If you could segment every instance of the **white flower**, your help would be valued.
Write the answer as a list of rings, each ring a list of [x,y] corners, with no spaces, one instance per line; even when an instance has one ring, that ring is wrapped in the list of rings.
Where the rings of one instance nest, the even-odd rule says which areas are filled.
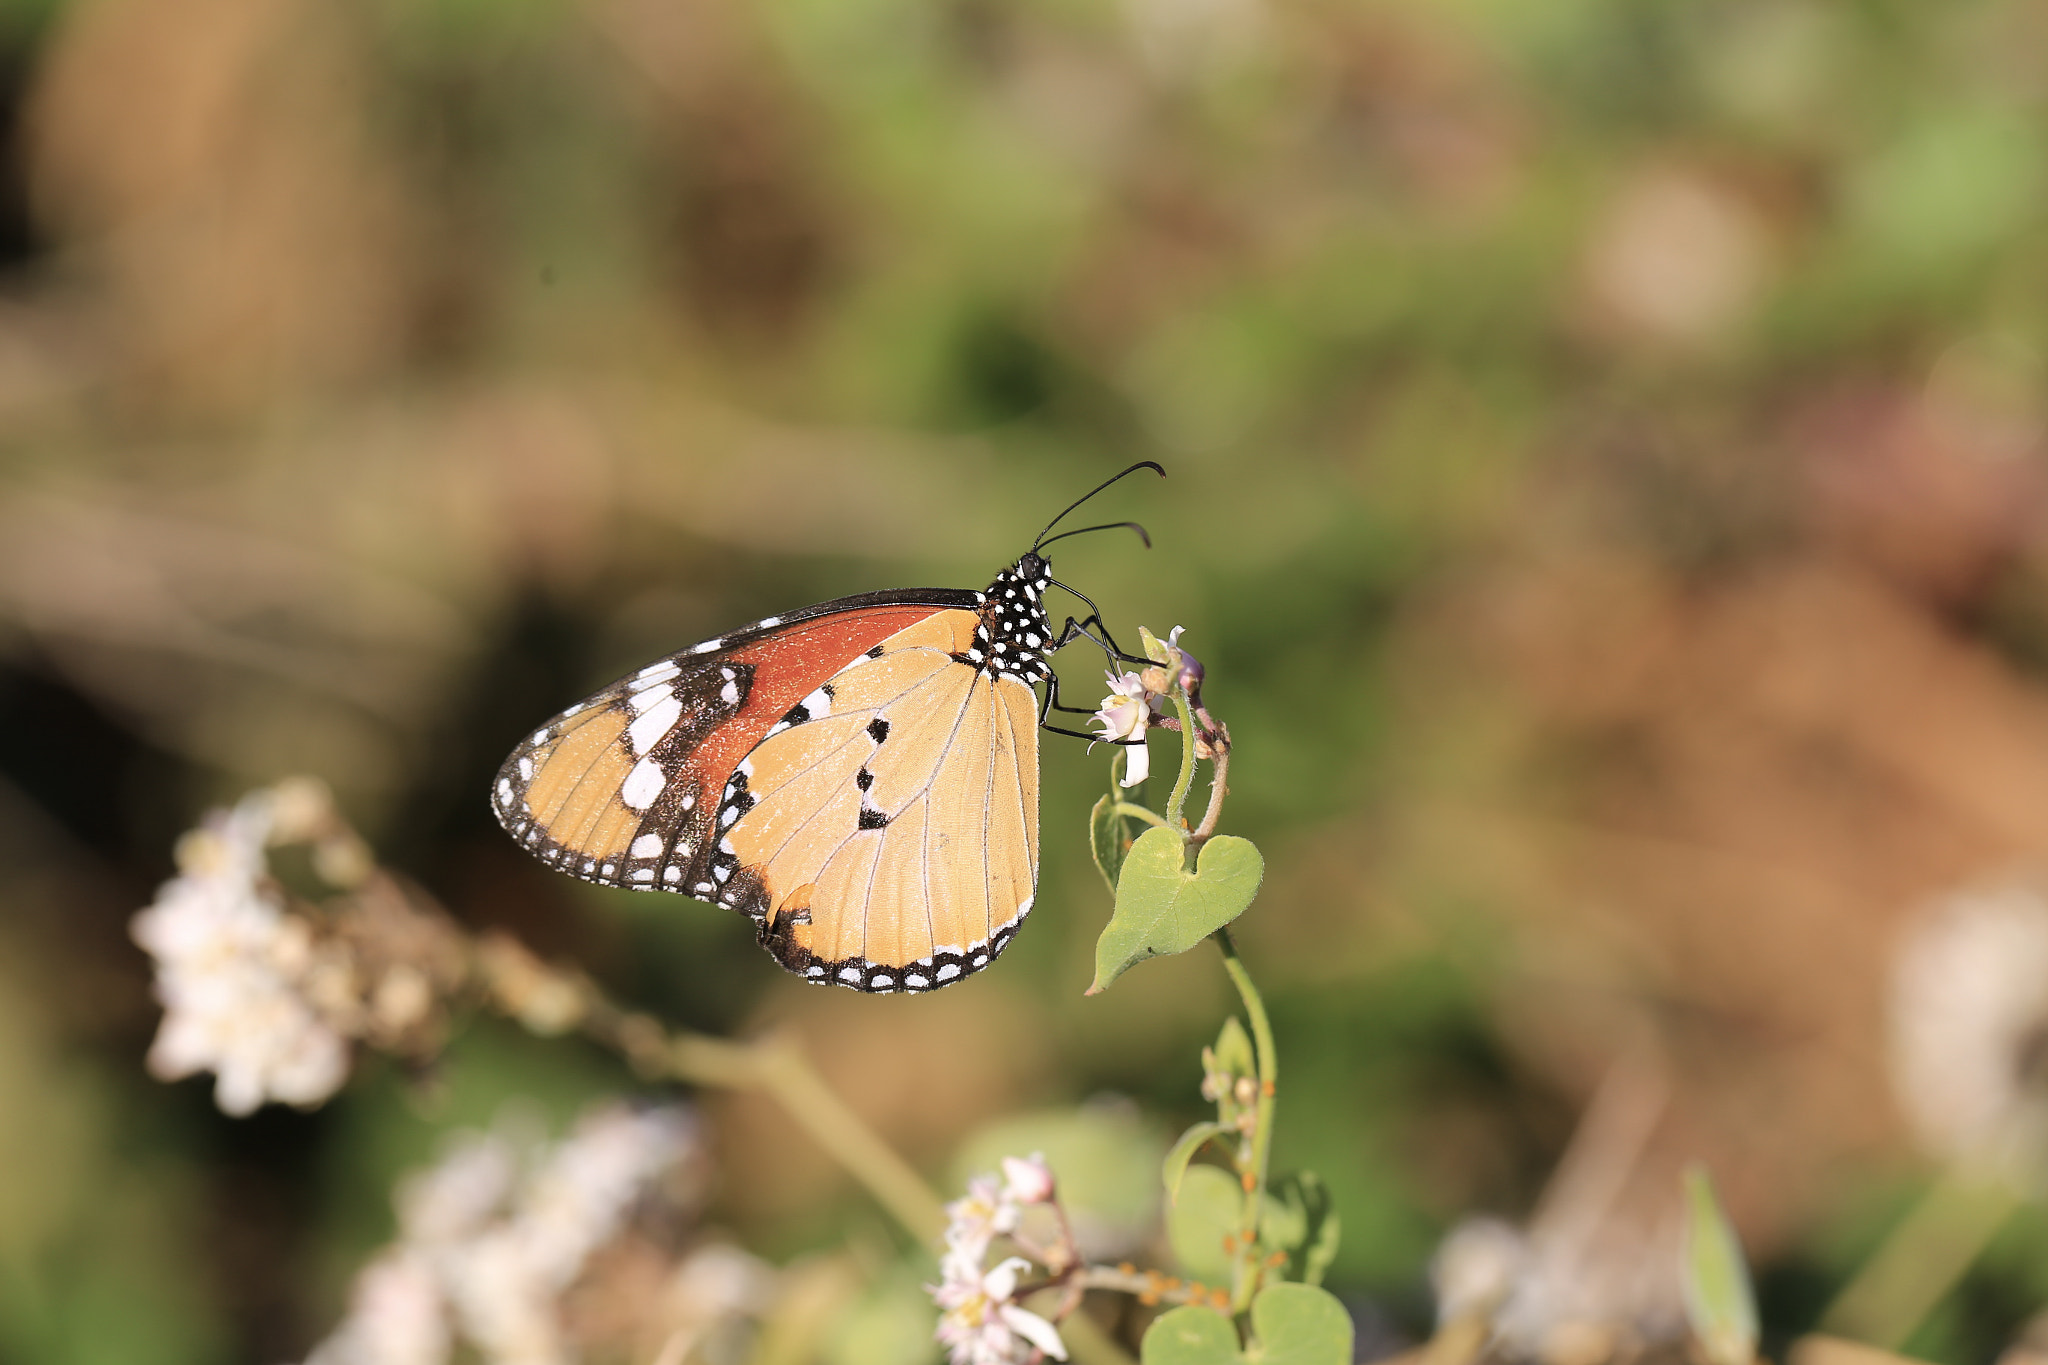
[[[1066,1349],[1053,1323],[1013,1303],[1019,1273],[1030,1264],[1021,1258],[1010,1257],[984,1273],[980,1259],[949,1253],[942,1262],[942,1284],[929,1289],[942,1312],[935,1334],[938,1341],[947,1348],[952,1365],[1015,1365],[1033,1348],[1059,1361],[1067,1358]]]
[[[359,1273],[353,1290],[349,1315],[342,1327],[315,1348],[306,1365],[445,1365],[452,1347],[441,1289],[425,1256],[404,1247],[380,1257]]]
[[[1027,1158],[1005,1156],[1000,1163],[1005,1177],[1004,1196],[1017,1205],[1049,1202],[1053,1196],[1055,1187],[1054,1176],[1041,1153],[1034,1153]]]
[[[1479,1217],[1463,1220],[1447,1235],[1430,1263],[1430,1277],[1437,1301],[1437,1319],[1440,1326],[1466,1320],[1488,1320],[1526,1276],[1531,1258],[1527,1241],[1519,1231],[1497,1218]]]
[[[130,934],[156,961],[156,993],[166,1013],[147,1060],[152,1074],[169,1081],[209,1069],[216,1073],[216,1102],[227,1114],[244,1115],[271,1099],[302,1106],[316,1105],[339,1088],[348,1071],[348,1043],[308,1001],[301,987],[314,961],[308,926],[286,914],[265,880],[264,846],[271,832],[273,803],[268,792],[257,792],[226,812],[215,812],[179,843],[179,875],[163,885],[154,903],[133,917]]]
[[[2048,900],[2030,883],[2010,882],[1958,893],[1937,904],[1902,947],[1894,972],[1891,1025],[1894,1082],[1904,1108],[1925,1145],[1941,1157],[2017,1182],[2035,1184],[2048,1172],[2048,1075],[2043,1074],[2043,1043],[2048,1040]]]
[[[946,1205],[947,1223],[945,1239],[950,1251],[963,1255],[978,1265],[994,1237],[1015,1230],[1020,1215],[1016,1203],[992,1176],[979,1176],[969,1179],[967,1196]]]
[[[633,1206],[695,1143],[694,1125],[683,1110],[634,1111],[614,1105],[586,1115],[561,1144],[522,1155],[513,1142],[499,1134],[462,1138],[438,1166],[403,1183],[398,1198],[401,1239],[360,1276],[350,1316],[315,1352],[307,1365],[365,1365],[386,1360],[369,1346],[390,1336],[416,1344],[442,1340],[440,1355],[388,1356],[399,1365],[441,1365],[458,1334],[490,1365],[566,1365],[574,1356],[560,1310],[560,1297],[581,1275],[592,1254],[620,1233]],[[428,1318],[438,1325],[439,1339],[428,1330]]]
[[[1120,785],[1127,788],[1141,784],[1149,775],[1149,754],[1143,739],[1154,715],[1156,701],[1137,672],[1120,675],[1106,674],[1111,693],[1091,719],[1102,728],[1097,741],[1136,740],[1124,747],[1125,772]]]

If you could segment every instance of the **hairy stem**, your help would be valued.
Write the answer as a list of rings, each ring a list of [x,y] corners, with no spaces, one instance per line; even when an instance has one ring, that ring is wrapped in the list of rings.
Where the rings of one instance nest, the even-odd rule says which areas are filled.
[[[1218,929],[1214,936],[1223,955],[1226,968],[1243,1001],[1250,1023],[1257,1056],[1259,1087],[1252,1138],[1250,1182],[1245,1191],[1232,1300],[1234,1312],[1246,1311],[1257,1284],[1256,1240],[1266,1184],[1277,1083],[1277,1056],[1270,1024],[1261,996],[1241,961],[1227,927]]]
[[[1159,814],[1144,806],[1118,801],[1113,807],[1113,811],[1120,816],[1137,819],[1153,826],[1165,827],[1167,823]]]
[[[1196,730],[1193,716],[1185,693],[1176,687],[1170,695],[1180,715],[1180,730],[1183,746],[1181,767],[1170,796],[1166,814],[1166,825],[1176,830],[1185,830],[1183,810],[1193,779],[1197,762],[1195,755]]]

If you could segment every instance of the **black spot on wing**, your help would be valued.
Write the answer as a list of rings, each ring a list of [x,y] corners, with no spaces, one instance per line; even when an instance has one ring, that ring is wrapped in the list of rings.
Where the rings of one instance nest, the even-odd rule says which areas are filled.
[[[869,735],[878,744],[885,742],[890,730],[890,724],[885,718],[877,717],[866,727]]]
[[[862,830],[883,829],[889,824],[889,816],[884,812],[864,806],[859,810],[858,828]]]

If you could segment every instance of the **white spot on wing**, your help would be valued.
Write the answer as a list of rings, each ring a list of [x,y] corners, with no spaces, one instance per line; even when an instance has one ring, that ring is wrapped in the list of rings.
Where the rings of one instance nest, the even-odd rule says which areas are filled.
[[[772,616],[761,620],[758,624],[758,628],[770,628],[780,625],[782,619],[778,616]]]
[[[679,666],[673,659],[665,659],[646,666],[634,676],[643,682],[650,682],[671,677],[679,672]]]
[[[693,654],[703,654],[712,652],[719,648],[721,643],[720,639],[712,639],[693,646],[689,652]]]
[[[626,732],[633,751],[636,755],[645,755],[674,726],[680,715],[681,701],[670,691],[664,699],[633,721]]]
[[[679,866],[671,864],[663,870],[662,878],[665,883],[672,884],[680,881],[684,870]]]
[[[667,779],[660,765],[650,758],[643,758],[632,770],[621,788],[621,799],[630,809],[645,811],[660,793]]]
[[[629,695],[628,704],[636,715],[645,712],[665,699],[674,697],[673,688],[664,681],[649,687],[644,688]]]
[[[923,989],[929,985],[928,978],[918,974],[907,974],[905,978],[906,985],[919,989]]]
[[[728,680],[720,689],[720,699],[728,706],[736,705],[740,699],[736,681]]]
[[[659,857],[663,851],[663,841],[660,835],[649,832],[641,835],[635,839],[629,851],[632,857],[648,859]]]
[[[548,727],[543,727],[532,734],[529,740],[530,745],[537,748],[547,743],[550,737],[551,732]]]
[[[649,866],[634,870],[630,875],[632,880],[636,882],[652,882],[655,875],[654,869]]]
[[[857,967],[848,966],[840,970],[838,974],[839,979],[851,983],[857,983],[860,979],[860,971]]]
[[[499,803],[502,807],[509,808],[514,802],[514,789],[508,779],[500,779],[497,785],[497,792]]]
[[[831,697],[821,687],[804,698],[801,704],[813,719],[829,716],[831,712]]]
[[[935,974],[936,980],[942,983],[960,974],[960,968],[957,963],[949,963],[941,964]]]
[[[534,771],[534,765],[531,757],[522,757],[519,761],[519,770],[522,781],[531,781]]]

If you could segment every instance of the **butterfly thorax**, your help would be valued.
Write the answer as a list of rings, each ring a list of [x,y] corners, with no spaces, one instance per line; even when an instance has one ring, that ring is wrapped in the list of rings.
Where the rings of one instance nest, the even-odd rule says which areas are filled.
[[[995,676],[1008,676],[1029,685],[1047,677],[1051,669],[1043,657],[1053,633],[1042,599],[1051,582],[1049,562],[1029,551],[1014,564],[997,575],[984,593],[977,594],[979,622],[973,647],[957,658]]]

